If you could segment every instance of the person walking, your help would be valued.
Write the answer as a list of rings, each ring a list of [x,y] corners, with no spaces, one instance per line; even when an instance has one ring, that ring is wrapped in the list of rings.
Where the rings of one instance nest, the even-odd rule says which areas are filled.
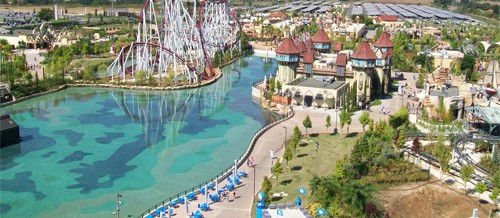
[[[233,194],[233,198],[234,196],[233,201],[237,200],[236,199],[236,191],[234,189]]]

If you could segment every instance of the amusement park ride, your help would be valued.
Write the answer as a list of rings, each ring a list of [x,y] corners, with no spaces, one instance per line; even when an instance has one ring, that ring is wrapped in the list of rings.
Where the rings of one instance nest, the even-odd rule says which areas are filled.
[[[169,72],[174,74],[174,81],[184,79],[192,83],[197,83],[202,79],[208,79],[214,76],[211,59],[217,51],[232,51],[238,48],[239,39],[241,35],[241,27],[236,13],[230,11],[227,0],[211,1],[202,1],[184,0],[161,0],[157,3],[153,0],[146,0],[141,11],[137,31],[137,37],[136,41],[122,48],[116,58],[106,70],[112,81],[118,77],[123,80],[134,81],[136,72],[141,69],[147,72],[147,76],[158,78],[161,83],[162,77],[168,76]],[[155,8],[159,5],[159,9]]]

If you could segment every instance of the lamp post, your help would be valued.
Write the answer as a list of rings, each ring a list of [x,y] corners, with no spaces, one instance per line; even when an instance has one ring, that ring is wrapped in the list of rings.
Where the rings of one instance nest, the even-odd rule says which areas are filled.
[[[284,142],[283,146],[286,146],[287,134],[287,127],[285,126],[282,127],[285,129],[285,135]]]
[[[338,123],[338,113],[339,109],[340,108],[336,107],[335,112],[335,123],[334,134],[337,134],[338,132],[338,127],[337,129]]]
[[[317,171],[318,165],[318,158],[319,160],[318,154],[319,148],[319,144],[316,140],[315,144],[316,146],[315,145],[316,155],[316,174],[318,170]]]
[[[113,215],[117,215],[117,218],[119,218],[120,210],[120,206],[122,203],[119,199],[120,197],[124,197],[119,193],[116,193],[116,200],[115,198],[116,205],[115,212],[114,210]]]
[[[472,86],[470,89],[471,89],[471,93],[472,103],[471,105],[474,105],[474,96],[476,95],[477,91],[476,87],[473,85]]]

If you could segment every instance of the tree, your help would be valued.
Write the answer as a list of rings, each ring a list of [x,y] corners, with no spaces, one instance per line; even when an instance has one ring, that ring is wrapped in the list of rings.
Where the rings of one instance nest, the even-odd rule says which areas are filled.
[[[294,150],[294,154],[296,151],[296,149],[301,137],[301,132],[299,128],[297,127],[299,126],[295,126],[294,129],[293,135],[291,141],[291,145]]]
[[[466,183],[470,181],[474,172],[474,170],[473,166],[469,165],[466,165],[462,167],[461,172],[461,177],[464,182],[464,194],[466,194]]]
[[[400,136],[397,139],[396,146],[398,149],[402,149],[404,146],[405,142],[404,137],[404,133],[405,135],[404,129],[400,129],[398,135]]]
[[[328,131],[328,129],[331,125],[331,117],[329,114],[326,118],[326,122],[325,126],[327,129]]]
[[[46,8],[42,8],[37,14],[36,16],[41,20],[48,21],[52,19],[53,19],[53,10]]]
[[[500,194],[500,189],[496,187],[494,187],[490,195],[489,196],[489,197],[494,203],[496,205],[498,201],[498,198]]]
[[[275,176],[276,174],[277,182],[277,186],[279,183],[279,174],[280,176],[283,172],[283,167],[279,160],[275,163],[275,164],[272,169],[272,172]]]
[[[348,109],[343,109],[340,114],[339,116],[340,120],[340,125],[342,130],[345,124],[347,124],[347,136],[349,133],[349,125],[351,124],[352,120],[351,116],[347,110]]]
[[[277,92],[281,92],[282,86],[281,82],[278,80],[276,83],[276,89],[279,91]]]
[[[293,154],[292,147],[288,146],[285,149],[285,151],[283,155],[284,160],[286,160],[287,168],[289,168],[289,161],[293,159]]]
[[[312,122],[308,114],[305,119],[304,119],[302,123],[303,123],[303,125],[306,129],[306,133],[308,136],[308,128],[312,128]]]
[[[270,193],[270,191],[272,188],[272,184],[268,177],[266,176],[264,176],[262,186],[262,192],[265,194],[264,201],[268,206],[271,202]]]
[[[349,206],[351,210],[360,214],[364,211],[364,208],[367,203],[372,198],[372,194],[375,190],[375,188],[371,185],[362,184],[358,182],[351,182],[342,186],[342,193],[343,197],[342,200]]]
[[[408,120],[409,115],[408,114],[408,110],[406,107],[402,107],[393,115],[389,115],[389,124],[395,129],[396,129],[406,123]]]
[[[487,187],[484,182],[478,182],[475,187],[476,192],[480,194],[478,195],[480,195],[486,191],[487,189]]]
[[[363,132],[365,131],[365,126],[369,124],[371,121],[371,119],[369,113],[365,111],[366,112],[363,112],[361,116],[359,118],[359,122],[362,124]]]

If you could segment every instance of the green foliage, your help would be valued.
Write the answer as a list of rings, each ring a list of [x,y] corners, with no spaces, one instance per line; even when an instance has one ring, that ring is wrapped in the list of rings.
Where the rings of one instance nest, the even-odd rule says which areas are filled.
[[[461,177],[464,182],[464,190],[466,193],[466,183],[470,181],[474,172],[474,170],[473,166],[469,165],[464,165],[466,166],[462,166],[461,173]]]
[[[300,140],[302,134],[299,128],[297,127],[299,126],[295,126],[294,129],[293,135],[289,145],[294,149],[294,153],[295,153],[297,146]]]
[[[331,125],[331,117],[329,114],[326,118],[326,119],[325,123],[326,121],[325,126],[327,129],[328,131],[328,129]]]
[[[490,195],[489,196],[490,199],[494,202],[495,202],[495,205],[498,201],[498,198],[500,194],[500,189],[498,187],[494,187]]]
[[[480,194],[484,193],[487,189],[487,187],[484,182],[481,181],[481,182],[476,183],[475,188],[476,192]]]
[[[146,85],[147,79],[148,81],[148,76],[146,71],[144,70],[137,70],[135,73],[135,79],[136,85],[143,86],[141,85]]]
[[[371,103],[371,106],[377,106],[382,104],[381,100],[379,98],[375,98]]]
[[[268,80],[269,87],[269,91],[272,95],[273,94],[276,92],[276,82],[275,77],[270,77]]]
[[[52,19],[53,19],[53,10],[52,10],[48,8],[43,8],[35,15],[41,20],[48,21]]]
[[[309,36],[314,36],[318,30],[319,28],[318,24],[316,23],[316,19],[313,15],[311,18],[311,21],[308,26],[306,31],[311,35]]]
[[[279,91],[277,92],[281,92],[282,88],[282,85],[280,81],[278,81],[280,80],[276,81],[276,89]]]
[[[308,128],[312,128],[312,122],[308,114],[305,119],[304,119],[302,123],[303,125],[306,129],[306,133],[308,134]]]
[[[271,203],[270,192],[270,191],[272,188],[272,184],[268,177],[266,176],[264,176],[262,185],[262,189],[261,189],[265,196],[264,198],[264,202],[268,205]]]
[[[277,182],[277,186],[279,183],[279,177],[283,172],[283,167],[280,161],[276,161],[276,162],[272,168],[272,173],[276,176]]]
[[[477,81],[478,77],[478,76],[474,74],[475,70],[475,58],[474,56],[470,54],[466,54],[462,60],[461,62],[460,69],[461,71],[466,72],[466,75],[467,81],[473,81],[473,82]]]
[[[431,72],[433,71],[433,67],[434,57],[432,56],[426,56],[428,55],[421,53],[423,54],[419,54],[413,57],[413,61],[417,64],[421,65],[422,68],[425,68],[426,72]]]
[[[480,162],[479,160],[479,165],[481,165],[481,167],[489,172],[495,172],[499,170],[500,170],[500,166],[499,165],[494,163],[493,160],[493,158],[491,158],[491,155],[484,155],[483,157],[482,155]]]
[[[365,126],[369,124],[371,121],[372,123],[372,118],[371,120],[370,115],[367,111],[363,112],[361,116],[359,118],[359,122],[361,123],[363,130],[364,132],[365,130]]]
[[[283,155],[283,159],[286,160],[287,167],[288,165],[289,167],[288,162],[293,159],[293,147],[287,146],[285,149],[285,151]]]
[[[352,121],[351,114],[345,109],[343,109],[340,114],[339,116],[340,120],[340,126],[342,130],[345,124],[347,124],[347,133],[345,134],[349,134],[349,125],[350,125]]]
[[[389,124],[390,124],[392,128],[396,129],[404,124],[408,122],[408,116],[409,118],[408,110],[406,107],[402,107],[393,115],[389,115]]]
[[[398,132],[398,136],[396,146],[398,149],[402,149],[403,148],[405,143],[404,136],[405,132],[404,129],[402,129]]]

